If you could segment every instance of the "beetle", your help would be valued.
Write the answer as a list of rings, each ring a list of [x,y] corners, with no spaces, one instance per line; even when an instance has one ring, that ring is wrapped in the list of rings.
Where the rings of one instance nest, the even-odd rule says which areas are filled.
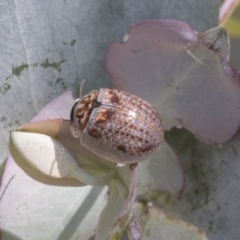
[[[92,91],[88,94],[76,101],[72,108],[70,116],[70,129],[72,134],[75,138],[79,138],[80,144],[95,154],[109,161],[125,164],[137,163],[149,159],[151,155],[159,149],[164,139],[164,132],[160,117],[158,113],[152,105],[144,100],[136,96],[121,90],[106,88]]]

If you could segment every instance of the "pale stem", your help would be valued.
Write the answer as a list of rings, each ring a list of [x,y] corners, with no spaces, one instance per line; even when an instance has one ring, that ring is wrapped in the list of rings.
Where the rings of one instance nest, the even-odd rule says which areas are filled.
[[[107,172],[105,176],[101,177],[95,177],[91,175],[90,175],[82,170],[82,169],[78,167],[76,168],[75,168],[69,172],[68,176],[76,179],[80,181],[81,182],[85,183],[92,186],[102,186],[106,185],[114,178],[116,174],[116,170],[111,170],[108,172]]]

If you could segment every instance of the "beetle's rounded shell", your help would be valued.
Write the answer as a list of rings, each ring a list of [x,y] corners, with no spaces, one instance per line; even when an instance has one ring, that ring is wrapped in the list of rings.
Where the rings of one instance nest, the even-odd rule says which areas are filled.
[[[164,133],[161,121],[157,111],[147,102],[133,95],[126,92],[113,89],[104,88],[98,91],[94,91],[83,97],[73,108],[71,115],[71,131],[75,137],[79,137],[81,145],[97,155],[107,160],[120,163],[136,163],[148,159],[160,146],[164,138]],[[77,115],[77,112],[81,112],[87,113],[87,121],[85,113],[84,117],[85,119],[84,124],[80,124],[81,120],[79,116],[84,114]],[[86,103],[86,99],[89,100],[88,105],[84,105],[82,101],[83,99]]]

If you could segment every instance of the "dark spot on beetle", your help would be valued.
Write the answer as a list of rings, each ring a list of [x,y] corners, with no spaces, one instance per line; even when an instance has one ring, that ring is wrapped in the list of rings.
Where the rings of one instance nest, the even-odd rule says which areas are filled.
[[[126,153],[126,147],[123,145],[118,145],[116,146],[118,150],[123,152]]]
[[[97,129],[91,128],[89,127],[87,130],[89,134],[90,135],[94,138],[98,138],[97,139],[102,137],[102,135]]]
[[[131,124],[128,126],[132,129],[134,126]]]
[[[140,152],[145,153],[150,151],[151,149],[152,151],[153,146],[151,145],[148,146],[144,148],[142,148],[141,147]]]
[[[112,103],[119,104],[120,100],[120,99],[116,93],[112,92],[111,95],[112,95],[110,100],[111,102]]]
[[[109,120],[115,115],[115,111],[113,111],[107,110],[106,113],[106,119]]]
[[[95,123],[97,125],[102,124],[106,122],[106,119],[105,119],[99,118],[101,119],[97,119]]]
[[[88,102],[84,103],[85,102],[80,102],[80,105],[84,105],[80,107],[78,106],[77,105],[77,109],[76,113],[77,115],[82,113],[83,112],[88,112],[90,107]]]
[[[115,114],[115,112],[110,110],[111,109],[107,109],[104,111],[99,113],[99,114],[96,118],[96,124],[101,124],[106,122],[110,122],[110,121]]]
[[[141,138],[137,136],[135,138],[136,141],[143,143],[144,140]]]

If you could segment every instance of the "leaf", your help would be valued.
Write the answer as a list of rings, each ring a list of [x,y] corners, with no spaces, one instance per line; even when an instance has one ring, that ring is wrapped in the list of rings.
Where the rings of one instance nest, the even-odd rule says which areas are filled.
[[[104,176],[99,177],[86,173],[78,163],[78,159],[74,152],[67,148],[62,144],[53,138],[43,134],[27,132],[15,131],[11,131],[10,144],[14,149],[16,154],[13,158],[17,160],[19,158],[24,159],[25,163],[30,165],[38,171],[47,176],[54,178],[72,178],[78,180],[82,185],[86,184],[94,186],[102,186],[107,185],[110,180],[113,179],[117,172],[113,169],[106,172]]]
[[[144,231],[141,239],[148,240],[168,239],[169,240],[207,240],[207,239],[204,233],[192,225],[176,219],[171,218],[158,209],[154,207],[150,207],[148,208],[149,212],[148,217]]]
[[[17,162],[28,175],[37,180],[46,184],[56,185],[79,186],[83,185],[73,179],[57,179],[51,178],[47,176],[44,176],[30,165],[25,163],[27,162],[20,156],[19,156],[18,152],[14,146],[10,143],[10,148],[11,152],[16,158]],[[59,116],[66,116],[67,108],[72,105],[74,101],[71,96],[70,92],[67,92],[56,99],[47,105],[34,119],[43,119],[48,117]],[[24,125],[19,128],[19,130],[28,131],[26,130],[38,132],[37,129],[41,129],[38,133],[46,133],[46,128],[50,136],[55,137],[60,128],[60,122],[55,119],[55,120],[43,122],[41,126],[38,122],[32,122],[27,125]],[[12,158],[10,157],[8,161],[10,161],[10,165],[7,165],[3,178],[4,179],[8,174],[8,166],[11,166]],[[19,167],[20,174],[22,172]],[[18,171],[16,169],[16,176]],[[65,105],[67,107],[61,107]]]
[[[240,234],[239,226],[240,216],[236,214],[239,210],[239,192],[240,184],[239,177],[240,167],[239,163],[240,159],[240,153],[239,149],[240,141],[240,136],[239,134],[231,141],[227,144],[222,146],[210,146],[203,143],[196,139],[190,134],[183,130],[175,130],[167,134],[167,141],[172,145],[182,161],[186,182],[185,188],[182,196],[180,200],[171,199],[167,198],[167,201],[152,201],[155,206],[160,206],[168,213],[179,218],[179,216],[185,221],[192,223],[206,233],[209,239],[214,240],[237,239]]]
[[[106,188],[94,188],[89,186],[81,187],[55,187],[46,185],[35,181],[27,175],[9,158],[3,179],[0,193],[1,199],[0,203],[2,239],[9,239],[9,234],[12,233],[22,239],[56,239],[62,237],[62,239],[73,239],[77,238],[84,239],[89,238],[94,232],[101,210],[106,204],[105,196],[106,192]]]
[[[202,34],[199,34],[199,39],[201,39],[201,42],[208,48],[215,52],[220,58],[220,59],[226,63],[229,61],[230,49],[230,43],[228,33],[225,28],[217,27],[212,29],[211,29]]]
[[[30,122],[22,125],[17,128],[18,131],[24,131],[38,133],[47,135],[57,140],[65,146],[75,152],[82,163],[85,162],[84,164],[92,165],[96,167],[115,168],[117,164],[109,162],[97,156],[86,149],[79,144],[79,140],[73,137],[70,131],[70,124],[69,120],[64,120],[60,118],[48,118],[50,119],[39,120]],[[42,117],[47,112],[54,112],[55,105],[51,105],[50,102],[46,107],[46,111],[45,111],[45,107],[36,118],[42,119],[41,115]],[[61,96],[65,97],[64,94],[57,98],[61,101]],[[64,109],[65,104],[62,104],[62,108]],[[48,110],[48,108],[52,108],[52,111]],[[53,104],[57,101],[53,100]]]
[[[195,32],[186,24],[171,20],[160,20],[156,21],[146,21],[133,26],[129,30],[129,38],[124,44],[112,43],[107,51],[106,64],[107,70],[116,87],[122,89],[127,90],[135,94],[153,104],[157,109],[163,121],[163,125],[166,130],[170,130],[173,127],[184,127],[193,133],[198,138],[207,143],[211,143],[220,144],[226,142],[234,136],[239,127],[240,119],[240,87],[239,83],[240,77],[239,73],[227,63],[228,53],[226,35],[216,33],[219,29],[212,35],[213,31],[202,35]],[[202,42],[207,45],[210,49],[203,45]]]
[[[159,152],[156,153],[150,161],[145,161],[138,164],[138,172],[136,184],[136,191],[137,195],[143,194],[148,191],[157,190],[165,190],[178,197],[180,197],[182,193],[184,185],[184,175],[181,164],[177,156],[171,147],[165,142],[164,143]]]
[[[51,143],[54,143],[46,135],[42,135],[43,141],[41,142],[39,138],[41,135],[39,134],[15,132],[14,134],[12,131],[10,139],[10,149],[11,153],[19,167],[21,167],[29,176],[38,181],[43,183],[52,185],[69,186],[81,186],[85,183],[77,181],[66,175],[62,177],[58,170],[58,166],[55,162],[55,152],[53,147]],[[67,161],[72,154],[66,154],[70,156],[65,158]],[[58,152],[60,158],[61,151],[61,147]],[[8,161],[14,161],[10,156]],[[8,173],[7,170],[4,175],[4,179]]]

